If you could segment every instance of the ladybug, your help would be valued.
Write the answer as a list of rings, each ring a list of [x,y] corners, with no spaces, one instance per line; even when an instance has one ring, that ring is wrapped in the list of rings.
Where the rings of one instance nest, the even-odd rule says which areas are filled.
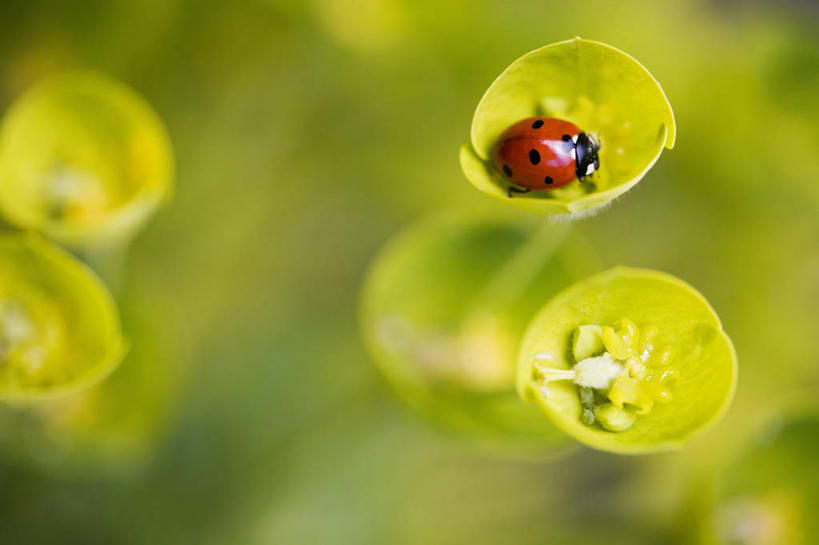
[[[518,122],[507,129],[500,137],[491,155],[494,166],[509,182],[524,189],[509,186],[508,194],[511,198],[511,192],[524,193],[533,190],[551,190],[565,186],[577,178],[581,182],[599,168],[598,151],[601,145],[572,123],[564,120],[546,117],[531,117]]]

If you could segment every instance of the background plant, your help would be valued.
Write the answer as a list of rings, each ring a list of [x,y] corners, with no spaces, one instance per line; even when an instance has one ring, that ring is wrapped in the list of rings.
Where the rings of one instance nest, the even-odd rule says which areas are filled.
[[[515,387],[518,349],[525,327],[543,301],[596,267],[594,251],[567,226],[556,226],[500,214],[487,215],[450,212],[423,220],[396,237],[382,250],[370,270],[362,290],[362,332],[373,359],[400,396],[427,417],[503,453],[541,457],[567,450],[570,440],[540,413],[537,407],[521,403]]]
[[[251,2],[200,5],[168,0],[135,3],[93,1],[82,6],[51,1],[2,4],[0,96],[5,107],[38,77],[64,67],[94,68],[137,87],[165,121],[175,143],[180,184],[173,205],[151,222],[133,245],[118,290],[125,330],[147,314],[157,347],[174,369],[196,369],[173,387],[173,410],[165,411],[155,457],[129,478],[108,479],[88,472],[60,480],[13,456],[3,456],[0,542],[124,543],[291,542],[558,543],[605,537],[608,543],[674,542],[690,467],[746,439],[753,422],[779,398],[816,394],[817,292],[819,165],[814,153],[818,137],[816,12],[803,3],[601,2],[579,15],[575,4],[560,2],[383,1]],[[623,263],[672,272],[698,288],[718,310],[743,362],[736,401],[717,434],[708,434],[681,453],[626,459],[586,451],[550,465],[489,456],[414,419],[388,389],[363,349],[356,326],[357,291],[368,262],[386,240],[412,222],[454,204],[486,210],[497,205],[466,182],[454,154],[464,139],[474,107],[489,80],[522,52],[576,35],[594,37],[634,54],[662,82],[677,115],[679,139],[645,179],[610,211],[579,223],[580,232],[599,250],[603,267]]]
[[[24,91],[5,112],[0,127],[0,211],[9,224],[3,224],[0,305],[0,397],[8,436],[23,432],[25,441],[7,441],[9,454],[33,461],[44,469],[63,471],[79,468],[106,470],[138,465],[148,448],[166,401],[167,384],[172,373],[160,363],[164,356],[151,352],[152,338],[133,338],[139,349],[128,357],[128,341],[122,333],[117,305],[107,286],[80,257],[97,269],[116,289],[126,266],[128,245],[171,192],[173,167],[170,145],[162,123],[148,104],[127,85],[100,74],[69,70],[40,80]],[[45,237],[73,248],[78,256],[63,250]],[[117,373],[114,382],[105,381],[111,373]]]

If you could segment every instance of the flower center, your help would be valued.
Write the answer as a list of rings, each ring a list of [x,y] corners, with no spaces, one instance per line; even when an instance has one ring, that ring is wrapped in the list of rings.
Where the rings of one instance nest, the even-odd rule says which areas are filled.
[[[89,173],[67,167],[62,166],[54,170],[48,181],[46,198],[49,216],[53,219],[66,220],[83,220],[101,215],[108,206],[108,199],[101,183],[96,177]]]
[[[0,299],[0,365],[9,364],[27,373],[33,373],[40,369],[44,359],[43,348],[38,342],[37,330],[31,316],[16,299]]]
[[[578,386],[582,410],[580,418],[586,425],[593,426],[597,424],[610,431],[623,431],[632,426],[638,416],[648,414],[656,402],[663,403],[671,402],[672,394],[668,386],[679,373],[670,365],[671,347],[657,350],[655,341],[658,331],[655,326],[647,326],[640,330],[629,318],[622,318],[616,331],[613,327],[590,324],[579,326],[573,336],[572,348],[575,364],[571,369],[556,369],[534,364],[541,377],[537,382],[544,397],[548,396],[548,382],[569,380]],[[536,361],[551,359],[547,354],[535,355]]]

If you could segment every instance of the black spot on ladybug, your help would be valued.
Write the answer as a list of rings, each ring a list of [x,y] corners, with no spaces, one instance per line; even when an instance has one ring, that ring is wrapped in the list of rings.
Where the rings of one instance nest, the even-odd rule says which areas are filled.
[[[545,179],[545,184],[548,185],[552,185],[553,183],[553,178],[549,176],[546,176]]]
[[[532,124],[532,128],[534,129],[538,129],[544,125],[544,121],[542,120],[537,120]]]
[[[529,152],[529,158],[530,162],[534,165],[536,165],[540,162],[541,158],[541,157],[538,151],[532,148]]]
[[[567,142],[572,140],[571,136],[567,134],[565,134],[561,137],[563,141]]]
[[[504,173],[506,176],[511,178],[512,176],[512,171],[510,167],[508,165],[504,164],[502,168]]]

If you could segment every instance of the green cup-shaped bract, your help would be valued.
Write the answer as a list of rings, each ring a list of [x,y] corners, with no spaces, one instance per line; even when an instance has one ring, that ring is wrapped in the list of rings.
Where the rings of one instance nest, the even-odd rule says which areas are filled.
[[[24,93],[7,112],[0,127],[0,211],[9,222],[23,229],[38,231],[55,240],[74,247],[104,246],[126,242],[136,233],[172,191],[173,161],[169,139],[159,117],[142,98],[122,83],[99,75],[84,73],[72,73],[47,79]]]
[[[522,341],[518,363],[518,390],[525,399],[537,401],[556,425],[578,440],[594,448],[621,453],[635,454],[679,448],[691,434],[706,428],[721,417],[732,400],[736,381],[737,367],[734,349],[715,312],[701,294],[685,283],[670,275],[650,270],[616,267],[575,284],[549,301],[530,323]],[[568,371],[576,363],[572,356],[574,334],[581,325],[613,326],[625,316],[639,327],[655,327],[655,345],[670,348],[673,355],[671,362],[678,375],[672,388],[673,398],[669,403],[656,403],[648,414],[638,414],[632,426],[622,431],[607,431],[597,424],[589,425],[581,420],[583,409],[578,386],[569,380],[549,382],[546,395],[540,385],[540,373],[537,367]]]
[[[675,123],[672,109],[660,85],[640,63],[625,53],[603,43],[577,38],[537,49],[516,60],[491,84],[476,109],[471,126],[471,142],[462,146],[460,154],[462,168],[469,181],[483,192],[527,210],[545,215],[580,214],[605,205],[635,185],[658,159],[664,147],[672,148],[675,140]],[[581,184],[576,181],[561,189],[536,191],[508,196],[509,183],[493,166],[490,157],[492,149],[503,131],[516,122],[532,116],[548,116],[572,121],[582,130],[595,136],[602,145],[600,152],[600,168],[591,179],[592,183]]]
[[[122,362],[106,380],[81,392],[39,405],[39,433],[30,448],[49,452],[44,461],[53,468],[62,471],[126,472],[138,467],[150,458],[162,434],[162,429],[167,420],[177,375],[177,371],[169,361],[166,353],[157,343],[157,332],[131,316],[129,331],[140,337],[140,342],[132,348]]]
[[[72,256],[50,243],[34,235],[3,235],[0,239],[0,401],[24,401],[53,397],[82,389],[98,382],[119,363],[124,351],[118,313],[113,299],[103,284],[91,271]]]
[[[419,223],[397,236],[381,252],[371,267],[362,292],[362,327],[367,346],[384,375],[406,402],[428,417],[495,447],[520,451],[541,451],[566,445],[570,440],[541,415],[537,408],[520,401],[515,392],[516,349],[521,334],[542,301],[590,270],[592,260],[583,240],[568,232],[568,226],[546,224],[538,230],[531,223],[507,218],[448,214]]]

